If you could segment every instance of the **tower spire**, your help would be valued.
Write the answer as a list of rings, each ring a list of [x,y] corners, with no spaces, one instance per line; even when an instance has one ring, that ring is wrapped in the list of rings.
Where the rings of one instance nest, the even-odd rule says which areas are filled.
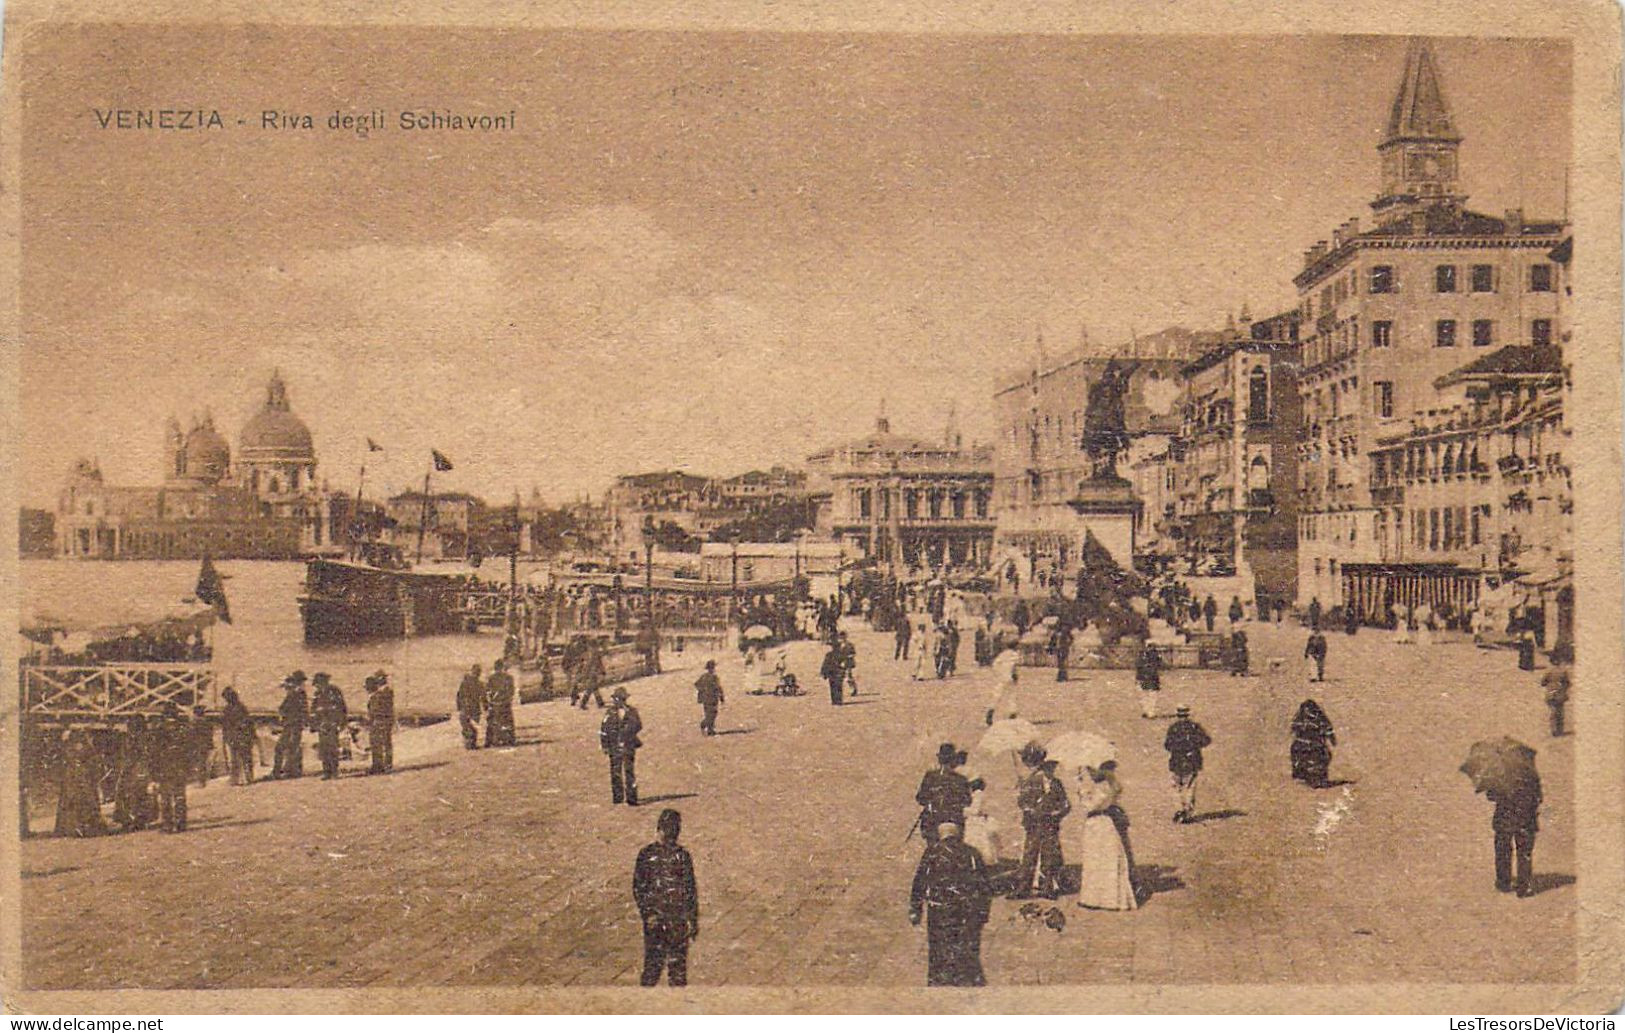
[[[1467,198],[1459,191],[1457,153],[1462,137],[1457,131],[1444,96],[1442,79],[1428,40],[1414,37],[1408,45],[1403,71],[1378,152],[1381,157],[1382,193],[1372,206],[1384,223],[1406,218],[1418,211],[1439,206],[1460,206]]]

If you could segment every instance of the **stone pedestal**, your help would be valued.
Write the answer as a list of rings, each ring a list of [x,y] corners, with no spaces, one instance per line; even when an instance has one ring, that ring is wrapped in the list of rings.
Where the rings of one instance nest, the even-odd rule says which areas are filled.
[[[1085,480],[1079,483],[1078,492],[1067,504],[1078,517],[1077,538],[1080,550],[1087,534],[1092,534],[1123,570],[1133,570],[1135,517],[1140,505],[1129,482],[1121,478],[1108,477]]]

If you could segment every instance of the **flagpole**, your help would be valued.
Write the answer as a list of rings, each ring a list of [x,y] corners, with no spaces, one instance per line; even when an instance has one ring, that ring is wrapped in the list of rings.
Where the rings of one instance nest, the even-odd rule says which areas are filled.
[[[430,470],[426,472],[423,493],[423,498],[416,552],[416,563],[422,564],[424,537],[428,517],[429,505],[430,479],[432,475],[432,462]]]
[[[359,542],[357,540],[364,532],[361,526],[362,516],[362,504],[365,473],[365,462],[360,464],[360,471],[358,479],[358,487],[351,524],[350,558],[354,559],[357,554]]]

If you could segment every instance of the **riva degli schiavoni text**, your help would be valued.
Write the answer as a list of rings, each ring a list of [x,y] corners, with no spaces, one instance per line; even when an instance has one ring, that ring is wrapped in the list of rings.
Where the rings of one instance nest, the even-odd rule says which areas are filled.
[[[392,113],[382,107],[362,112],[341,110],[319,113],[264,108],[255,112],[238,112],[202,107],[144,108],[92,107],[91,111],[96,127],[105,130],[152,131],[200,131],[248,128],[267,130],[352,132],[361,137],[393,127],[403,130],[442,130],[476,132],[513,132],[517,123],[517,110],[494,112],[437,108],[399,109]]]

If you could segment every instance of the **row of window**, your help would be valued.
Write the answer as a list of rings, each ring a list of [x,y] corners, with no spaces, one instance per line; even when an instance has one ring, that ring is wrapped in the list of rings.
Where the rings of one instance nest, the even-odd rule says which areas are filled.
[[[920,517],[922,495],[926,503],[926,511],[930,519],[943,519],[945,507],[954,519],[966,519],[968,509],[973,509],[977,518],[987,519],[989,512],[989,492],[979,489],[970,493],[955,491],[906,489],[902,492],[905,516],[909,519],[916,519]],[[859,518],[868,519],[874,514],[874,494],[871,489],[855,489],[855,496]],[[880,495],[880,517],[890,519],[892,493],[883,491]]]
[[[1497,268],[1490,264],[1473,264],[1468,266],[1464,283],[1457,265],[1437,265],[1434,271],[1434,293],[1458,293],[1464,285],[1469,293],[1495,293],[1498,288]],[[1375,265],[1370,268],[1368,276],[1368,292],[1372,294],[1389,294],[1399,292],[1399,283],[1395,267],[1390,265]],[[1547,293],[1556,290],[1553,266],[1547,263],[1537,263],[1528,266],[1527,290],[1534,293]]]

